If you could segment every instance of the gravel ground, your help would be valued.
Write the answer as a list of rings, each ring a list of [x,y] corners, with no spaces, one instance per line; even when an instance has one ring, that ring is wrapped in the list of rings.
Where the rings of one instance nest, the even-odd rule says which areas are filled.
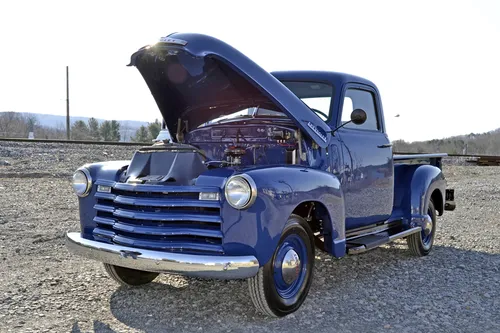
[[[70,177],[74,169],[87,162],[131,158],[134,147],[87,146],[58,144],[20,144],[1,142],[0,150],[0,167],[0,332],[231,332],[335,332],[500,332],[500,223],[498,219],[500,204],[500,167],[445,165],[445,171],[450,187],[455,187],[458,206],[456,212],[447,212],[438,221],[438,232],[434,251],[426,258],[413,258],[403,242],[382,247],[358,256],[350,256],[339,260],[318,252],[314,283],[307,300],[299,311],[283,319],[269,319],[256,313],[249,297],[246,281],[206,281],[165,275],[150,285],[134,289],[120,287],[108,278],[100,264],[71,255],[64,247],[63,236],[67,230],[78,230],[77,200],[70,189]]]

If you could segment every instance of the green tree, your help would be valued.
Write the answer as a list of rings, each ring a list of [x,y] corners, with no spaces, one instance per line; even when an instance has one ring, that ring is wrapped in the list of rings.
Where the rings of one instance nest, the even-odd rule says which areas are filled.
[[[99,129],[100,137],[101,137],[103,141],[112,141],[112,130],[111,121],[106,120],[100,124]]]
[[[149,137],[149,141],[156,139],[161,129],[161,124],[157,118],[155,121],[156,122],[149,123],[148,126]]]
[[[96,118],[91,117],[88,121],[89,135],[90,139],[97,141],[101,140],[100,139],[99,123]]]
[[[147,143],[149,139],[149,135],[148,130],[145,126],[141,126],[136,132],[134,137],[132,137],[132,141],[136,142],[140,142]],[[151,142],[150,140],[149,142]]]
[[[121,138],[120,133],[120,124],[118,121],[114,120],[112,120],[111,123],[111,141],[116,141],[116,142],[120,141]]]
[[[87,125],[84,121],[80,120],[78,120],[72,125],[71,130],[71,138],[75,140],[88,140],[89,138],[89,129]]]

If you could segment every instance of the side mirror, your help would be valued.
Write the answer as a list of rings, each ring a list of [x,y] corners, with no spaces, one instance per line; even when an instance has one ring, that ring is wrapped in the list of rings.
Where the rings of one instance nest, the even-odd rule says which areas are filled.
[[[352,111],[350,118],[351,118],[351,122],[355,124],[356,125],[361,125],[365,123],[367,119],[367,115],[365,111],[361,109],[356,109]]]
[[[334,135],[337,130],[341,128],[350,123],[352,123],[356,125],[360,125],[364,123],[367,119],[367,115],[365,111],[361,109],[356,109],[352,111],[350,120],[345,122],[336,128],[331,131],[331,134]]]

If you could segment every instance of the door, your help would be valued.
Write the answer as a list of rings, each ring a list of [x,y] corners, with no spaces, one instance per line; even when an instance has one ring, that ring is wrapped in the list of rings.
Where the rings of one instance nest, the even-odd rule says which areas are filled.
[[[392,149],[388,138],[384,130],[381,108],[375,91],[369,87],[357,85],[349,86],[345,91],[341,117],[342,124],[350,119],[350,114],[355,109],[363,109],[367,115],[367,121],[361,125],[350,123],[337,131],[342,149],[342,175],[341,180],[344,196],[346,211],[346,230],[387,220],[391,214],[393,205],[393,170]]]

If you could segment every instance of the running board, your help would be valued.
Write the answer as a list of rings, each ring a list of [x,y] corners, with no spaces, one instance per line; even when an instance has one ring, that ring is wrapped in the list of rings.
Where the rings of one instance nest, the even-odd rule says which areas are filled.
[[[357,254],[362,253],[398,239],[402,238],[421,231],[423,229],[420,227],[415,227],[398,233],[391,235],[386,232],[364,236],[355,239],[347,242],[347,254]]]

